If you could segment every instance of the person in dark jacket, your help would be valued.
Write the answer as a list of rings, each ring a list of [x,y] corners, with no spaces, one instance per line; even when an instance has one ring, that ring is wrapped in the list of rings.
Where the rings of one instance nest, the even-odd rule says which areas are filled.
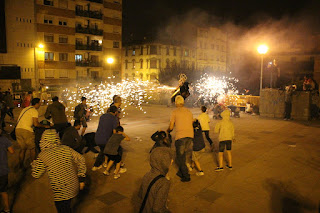
[[[171,147],[172,139],[171,140],[171,136],[172,135],[168,134],[169,135],[167,138],[167,135],[165,131],[158,131],[154,133],[151,137],[151,139],[155,142],[153,146],[150,151],[151,154],[152,150],[158,147]]]
[[[56,96],[52,98],[53,103],[47,107],[47,109],[45,113],[45,118],[48,119],[52,118],[52,119],[54,126],[54,127],[59,134],[60,138],[62,138],[64,129],[68,126],[68,121],[65,112],[65,106],[61,103],[59,102],[59,98]]]
[[[13,121],[14,119],[14,113],[13,115],[14,104],[12,96],[9,91],[6,91],[5,93],[4,100],[5,104],[6,102],[7,107],[7,111],[6,113],[10,116]]]
[[[82,97],[81,99],[81,103],[75,107],[74,115],[74,119],[76,120],[80,120],[82,124],[83,127],[81,132],[81,136],[83,136],[86,130],[87,126],[86,114],[87,112],[86,97]]]
[[[35,140],[35,144],[36,154],[39,154],[41,152],[40,145],[39,146],[40,142],[43,132],[47,129],[44,126],[51,126],[51,123],[50,122],[46,120],[43,120],[39,123],[43,126],[36,127],[34,127]]]
[[[74,123],[74,126],[71,126],[71,125],[64,130],[64,133],[61,142],[64,145],[66,145],[73,149],[81,154],[83,149],[85,145],[85,142],[79,134],[78,132],[81,128],[81,122],[80,120],[76,120]]]
[[[204,175],[204,173],[202,169],[199,161],[202,152],[203,153],[205,150],[205,144],[202,132],[202,129],[200,124],[198,120],[196,120],[193,122],[194,134],[193,144],[192,159],[192,167],[194,167],[199,171],[195,174],[198,176],[200,176]]]

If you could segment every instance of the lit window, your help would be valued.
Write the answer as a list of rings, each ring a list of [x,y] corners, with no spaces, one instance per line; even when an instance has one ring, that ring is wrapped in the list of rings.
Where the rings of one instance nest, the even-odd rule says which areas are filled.
[[[53,61],[54,59],[54,53],[52,52],[45,52],[45,60],[49,61]]]
[[[143,55],[143,46],[141,46],[140,49],[140,55]]]
[[[136,50],[135,52],[135,48],[133,48],[132,55],[135,56]]]
[[[76,54],[75,57],[75,61],[82,61],[82,55],[78,54]]]

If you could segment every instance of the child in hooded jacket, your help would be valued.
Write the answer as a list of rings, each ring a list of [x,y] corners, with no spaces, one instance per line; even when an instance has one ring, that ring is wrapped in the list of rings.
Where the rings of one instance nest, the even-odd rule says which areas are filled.
[[[227,157],[228,163],[226,166],[227,168],[232,169],[232,159],[231,150],[232,142],[235,138],[234,133],[234,126],[232,122],[230,120],[230,112],[227,108],[227,110],[224,110],[221,114],[222,120],[216,124],[215,129],[215,133],[219,134],[219,154],[218,158],[219,164],[215,171],[222,171],[223,169],[223,154],[225,147],[227,151]]]

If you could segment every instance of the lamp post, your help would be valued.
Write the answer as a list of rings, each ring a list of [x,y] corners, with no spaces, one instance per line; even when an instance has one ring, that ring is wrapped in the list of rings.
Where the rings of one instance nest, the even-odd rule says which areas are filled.
[[[269,48],[266,45],[262,44],[263,45],[259,45],[257,49],[258,52],[261,56],[261,67],[260,82],[260,97],[261,95],[262,88],[263,84],[262,86],[263,82],[263,55],[266,54]]]
[[[39,72],[38,66],[37,63],[37,53],[36,51],[37,47],[40,49],[43,49],[44,47],[44,45],[42,44],[40,44],[37,46],[34,46],[34,58],[35,74],[35,86],[36,88],[34,89],[39,90],[40,85]]]

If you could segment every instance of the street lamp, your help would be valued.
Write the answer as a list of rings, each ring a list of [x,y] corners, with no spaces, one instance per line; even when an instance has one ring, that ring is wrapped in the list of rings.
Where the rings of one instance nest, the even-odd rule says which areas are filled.
[[[260,95],[261,97],[262,86],[263,70],[263,55],[266,54],[269,48],[264,44],[260,45],[259,45],[257,49],[258,53],[261,55],[261,67],[260,82]]]
[[[39,72],[37,62],[37,55],[36,48],[38,47],[39,49],[43,49],[44,47],[44,45],[40,43],[40,44],[37,45],[39,46],[34,46],[34,58],[35,74],[35,82],[36,90],[38,90],[40,86]]]
[[[107,63],[109,64],[113,64],[114,63],[114,59],[110,57],[108,58],[107,59]]]

